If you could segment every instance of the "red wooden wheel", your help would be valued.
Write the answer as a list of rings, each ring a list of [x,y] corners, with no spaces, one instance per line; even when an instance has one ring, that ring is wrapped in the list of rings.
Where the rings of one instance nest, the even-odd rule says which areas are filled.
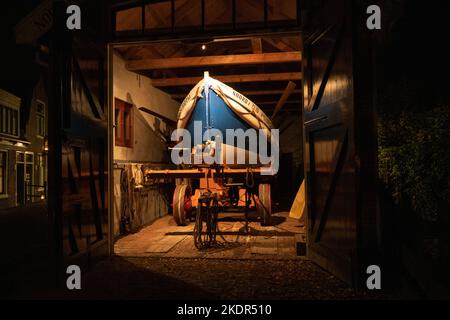
[[[189,185],[184,184],[182,185],[177,185],[174,192],[173,197],[173,215],[176,222],[178,226],[183,226],[188,224],[188,220],[187,218],[189,214],[192,209],[191,194],[191,189]]]

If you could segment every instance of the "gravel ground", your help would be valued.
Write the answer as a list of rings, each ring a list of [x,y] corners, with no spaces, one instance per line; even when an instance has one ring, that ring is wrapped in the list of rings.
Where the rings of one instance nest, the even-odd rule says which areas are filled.
[[[100,263],[83,278],[82,290],[64,297],[70,298],[105,299],[179,299],[183,300],[200,299],[311,299],[364,299],[383,298],[367,293],[357,294],[344,283],[310,261],[302,259],[285,261],[277,260],[238,260],[204,259],[156,258],[152,257],[137,258],[113,257]]]

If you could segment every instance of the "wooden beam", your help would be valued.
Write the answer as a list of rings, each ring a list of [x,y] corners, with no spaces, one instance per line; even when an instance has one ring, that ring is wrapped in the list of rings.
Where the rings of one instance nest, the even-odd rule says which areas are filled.
[[[180,177],[201,178],[205,177],[205,174],[211,175],[210,174],[211,169],[207,168],[183,169],[153,169],[148,168],[144,169],[144,174],[153,177],[151,178],[162,177]],[[263,168],[257,168],[237,169],[225,168],[221,171],[221,175],[227,177],[231,177],[242,176],[250,172],[258,176],[261,174]]]
[[[256,74],[234,75],[226,75],[222,76],[212,75],[212,78],[216,79],[224,83],[258,82],[283,81],[295,80],[294,81],[302,79],[302,72],[289,72],[287,73],[278,73]],[[174,78],[152,79],[152,85],[156,87],[186,86],[193,85],[197,84],[203,77],[182,77],[180,78]]]
[[[275,116],[280,110],[283,107],[287,100],[294,90],[296,86],[295,82],[289,81],[282,95],[279,100],[271,117],[272,120]]]
[[[247,97],[253,96],[272,95],[280,95],[285,91],[283,90],[260,90],[242,91],[236,90],[243,95]],[[173,99],[181,99],[185,98],[188,94],[190,92],[187,92],[183,93],[176,93],[170,94]],[[301,90],[293,90],[292,94],[296,94],[301,93]]]
[[[287,52],[265,53],[249,54],[227,55],[208,56],[186,57],[167,58],[159,59],[147,59],[131,60],[127,62],[126,66],[128,70],[133,71],[164,69],[178,68],[199,67],[212,66],[241,65],[270,64],[292,62],[301,62],[301,51],[296,51],[294,52]]]
[[[252,50],[254,54],[261,53],[262,53],[262,43],[261,38],[251,38],[251,42]]]

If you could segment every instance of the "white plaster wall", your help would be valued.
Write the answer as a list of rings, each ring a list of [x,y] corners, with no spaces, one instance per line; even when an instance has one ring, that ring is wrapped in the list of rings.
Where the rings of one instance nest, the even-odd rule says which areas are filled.
[[[125,62],[117,53],[113,53],[113,97],[133,104],[134,122],[134,130],[133,134],[134,142],[132,148],[114,147],[114,160],[126,160],[132,162],[146,162],[144,161],[158,162],[163,161],[162,154],[166,148],[163,142],[155,130],[159,123],[161,130],[165,131],[165,124],[153,116],[139,110],[140,107],[145,107],[175,121],[180,104],[162,91],[152,86],[151,79],[126,70]]]
[[[151,115],[140,111],[138,107],[145,107],[175,121],[180,104],[174,100],[166,93],[153,87],[150,79],[127,70],[125,66],[125,62],[116,52],[113,56],[113,97],[131,103],[133,107],[133,148],[114,147],[114,160],[131,163],[154,162],[164,162],[170,160],[168,154],[165,143],[155,129],[159,124],[161,131],[166,129],[163,122]],[[158,190],[145,188],[134,195],[139,202],[136,206],[137,210],[132,225],[133,229],[136,230],[167,213],[167,206],[163,196]],[[121,203],[120,182],[120,175],[121,169],[114,169],[114,236],[118,236],[120,232]]]

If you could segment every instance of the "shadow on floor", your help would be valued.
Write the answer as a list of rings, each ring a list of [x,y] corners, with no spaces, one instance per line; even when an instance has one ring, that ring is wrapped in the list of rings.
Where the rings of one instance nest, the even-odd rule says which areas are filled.
[[[1,210],[0,215],[0,250],[1,254],[0,263],[0,298],[13,298],[21,294],[24,290],[29,291],[40,290],[41,286],[46,286],[49,278],[48,273],[49,266],[48,255],[48,223],[47,208],[44,203],[36,203],[25,206]]]
[[[188,283],[176,277],[172,277],[143,267],[127,259],[116,256],[101,262],[92,269],[82,280],[82,290],[78,291],[69,291],[65,290],[48,296],[49,298],[68,299],[118,299],[122,300],[137,299],[164,300],[178,300],[219,299],[214,294],[199,287],[193,284]]]

